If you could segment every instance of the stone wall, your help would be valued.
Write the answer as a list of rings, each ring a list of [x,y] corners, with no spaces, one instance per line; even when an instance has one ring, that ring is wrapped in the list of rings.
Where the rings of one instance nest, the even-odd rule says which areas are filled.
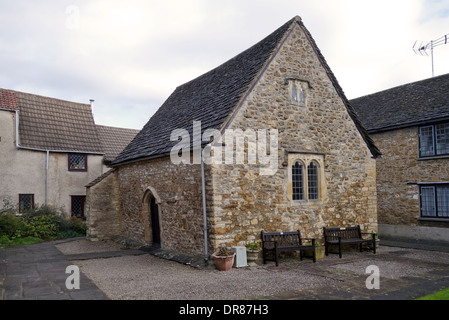
[[[322,240],[322,228],[361,225],[363,231],[370,232],[377,231],[376,163],[337,93],[301,29],[297,25],[291,35],[284,44],[236,115],[229,128],[234,129],[277,129],[279,133],[279,166],[277,172],[269,177],[260,175],[260,165],[215,165],[211,167],[213,191],[213,231],[211,237],[215,248],[222,244],[233,245],[243,245],[252,240],[260,241],[260,231],[288,231],[300,229],[305,237],[312,237]],[[323,158],[324,165],[320,186],[321,190],[320,200],[294,201],[289,198],[289,173],[292,158],[312,157]],[[288,78],[293,78],[302,83],[305,93],[305,103],[292,102]]]
[[[418,127],[411,127],[402,129],[380,133],[372,134],[372,137],[383,154],[382,158],[377,160],[377,179],[379,223],[393,225],[404,225],[413,226],[422,225],[444,227],[449,227],[449,223],[426,221],[419,221],[420,213],[420,198],[418,182],[440,182],[449,181],[449,158],[429,159],[419,159],[419,134]]]
[[[169,157],[165,157],[148,161],[144,161],[120,166],[117,170],[117,176],[120,187],[120,207],[121,229],[122,235],[147,244],[152,244],[152,230],[149,217],[150,213],[149,200],[154,196],[158,205],[159,209],[162,248],[193,254],[202,254],[204,250],[201,175],[201,165],[173,165]]]
[[[90,241],[107,240],[115,239],[120,236],[120,231],[121,221],[119,213],[119,191],[118,180],[114,170],[111,170],[104,175],[99,179],[91,184],[87,189],[86,209],[87,237]]]

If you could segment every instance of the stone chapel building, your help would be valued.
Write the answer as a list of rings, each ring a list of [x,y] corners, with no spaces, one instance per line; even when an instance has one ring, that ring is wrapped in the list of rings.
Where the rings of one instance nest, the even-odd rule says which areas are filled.
[[[360,225],[365,232],[377,232],[376,159],[380,153],[357,117],[311,35],[299,17],[295,17],[263,40],[215,69],[177,88],[123,152],[112,163],[113,169],[87,186],[88,237],[93,240],[123,237],[148,245],[156,245],[166,249],[188,254],[207,255],[220,245],[244,245],[251,240],[260,241],[260,231],[284,231],[301,230],[304,236],[322,241],[322,228]],[[245,148],[244,163],[232,162],[201,162],[201,150],[211,144],[214,156],[237,150],[238,142],[226,138],[226,133],[231,130],[258,137],[257,149],[251,149],[250,139],[242,143]],[[177,161],[182,148],[175,149],[180,146],[193,148],[183,162]],[[261,154],[274,158],[269,171],[267,162],[262,160]],[[265,131],[267,140],[260,139]],[[259,156],[254,160],[252,156],[254,152]],[[216,139],[221,134],[225,140]]]

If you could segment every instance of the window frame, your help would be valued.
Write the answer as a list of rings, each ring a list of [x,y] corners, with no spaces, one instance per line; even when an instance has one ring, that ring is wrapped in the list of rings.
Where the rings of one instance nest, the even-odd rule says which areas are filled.
[[[87,154],[69,153],[68,156],[68,171],[73,172],[87,172],[88,170],[88,156]],[[76,168],[72,167],[72,160],[71,158],[76,156],[78,157],[83,156],[85,160],[85,164],[84,168]]]
[[[304,177],[305,167],[304,163],[300,160],[296,160],[291,169],[292,171],[292,200],[296,201],[300,201],[305,200],[305,183],[304,185],[305,180]],[[300,174],[298,174],[298,169],[300,169]]]
[[[439,146],[438,137],[439,137],[438,130],[438,126],[445,126],[445,125],[449,127],[449,122],[444,122],[440,123],[437,123],[429,125],[423,125],[418,128],[419,151],[418,149],[420,159],[431,158],[429,157],[449,156],[449,147],[447,147],[443,150],[448,150],[444,153],[439,153],[439,149],[438,144]],[[431,146],[432,148],[431,155],[428,150],[424,153],[422,149],[424,145],[423,141],[424,139],[423,130],[431,128],[432,134],[431,138],[432,140]],[[449,132],[447,136],[448,136],[446,145],[449,145]]]
[[[307,94],[304,83],[306,82],[296,79],[288,79],[289,83],[289,96],[290,102],[294,104],[298,104],[302,106],[306,105],[307,98]]]
[[[296,154],[288,154],[288,168],[289,184],[287,190],[287,199],[295,203],[318,203],[326,198],[326,193],[324,175],[324,155],[308,154]],[[313,163],[315,180],[312,185],[310,170]],[[295,169],[298,165],[302,167],[302,175],[295,174]],[[302,193],[297,191],[299,186],[302,186]],[[298,177],[302,177],[302,182],[298,181]]]
[[[442,211],[439,209],[443,207],[441,202],[441,197],[439,197],[442,188],[449,189],[449,184],[441,183],[443,184],[427,184],[419,185],[420,205],[420,217],[427,219],[447,219],[449,222],[449,196],[445,201],[446,212],[447,211],[446,215],[442,215]],[[432,190],[433,194],[432,197],[433,203],[432,201],[433,209],[433,215],[429,215],[425,215],[424,208],[424,194],[423,190]]]
[[[84,219],[86,218],[85,213],[86,200],[86,196],[84,195],[74,195],[76,196],[71,196],[71,217],[74,217]],[[75,215],[74,213],[75,205],[75,200],[77,199],[81,200],[81,209],[80,216]]]
[[[29,209],[30,210],[31,210],[35,208],[35,203],[34,194],[19,194],[19,201],[18,205],[19,209],[19,214],[27,213]],[[23,210],[22,209],[22,197],[25,197],[23,196],[27,196],[31,197],[31,208]]]

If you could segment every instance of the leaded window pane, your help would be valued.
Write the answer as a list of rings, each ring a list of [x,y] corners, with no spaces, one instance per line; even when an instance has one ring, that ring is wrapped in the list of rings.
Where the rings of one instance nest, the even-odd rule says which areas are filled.
[[[70,154],[69,157],[69,169],[72,170],[86,170],[87,168],[87,156],[82,154]]]
[[[424,127],[420,128],[420,156],[422,157],[431,156],[435,155],[434,144],[434,133],[433,126],[426,126],[428,127]]]
[[[84,208],[86,196],[72,196],[72,216],[74,217],[83,218],[84,216]]]
[[[442,124],[440,125],[436,125],[436,143],[437,155],[440,155],[449,154],[449,124]]]
[[[295,83],[293,83],[292,86],[291,94],[291,98],[293,102],[297,102],[298,100],[297,92],[297,88]]]
[[[34,206],[34,195],[30,194],[20,194],[19,197],[19,212],[22,213],[26,213],[32,210]]]
[[[298,161],[292,168],[292,178],[293,196],[293,200],[304,200],[304,182],[303,167]]]
[[[435,194],[435,188],[433,187],[421,187],[421,208],[422,216],[425,217],[436,217],[436,213]]]
[[[309,200],[318,200],[319,198],[319,187],[318,166],[313,162],[309,165],[308,170],[308,190]]]
[[[437,203],[438,211],[437,215],[440,217],[449,217],[449,187],[447,186],[443,186],[441,187],[437,187]]]

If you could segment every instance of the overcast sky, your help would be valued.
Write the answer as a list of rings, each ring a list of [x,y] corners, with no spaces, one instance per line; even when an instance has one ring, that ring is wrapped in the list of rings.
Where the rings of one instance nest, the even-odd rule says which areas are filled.
[[[89,99],[95,99],[95,119],[97,124],[140,129],[178,86],[218,66],[261,40],[296,15],[300,16],[314,38],[349,99],[431,77],[431,58],[415,55],[412,49],[415,41],[427,43],[449,33],[449,0],[382,0],[372,1],[350,0],[163,0],[90,0],[86,1],[42,0],[38,1],[0,0],[0,88],[11,89],[78,102],[89,103]],[[435,48],[435,75],[449,74],[449,44]]]

